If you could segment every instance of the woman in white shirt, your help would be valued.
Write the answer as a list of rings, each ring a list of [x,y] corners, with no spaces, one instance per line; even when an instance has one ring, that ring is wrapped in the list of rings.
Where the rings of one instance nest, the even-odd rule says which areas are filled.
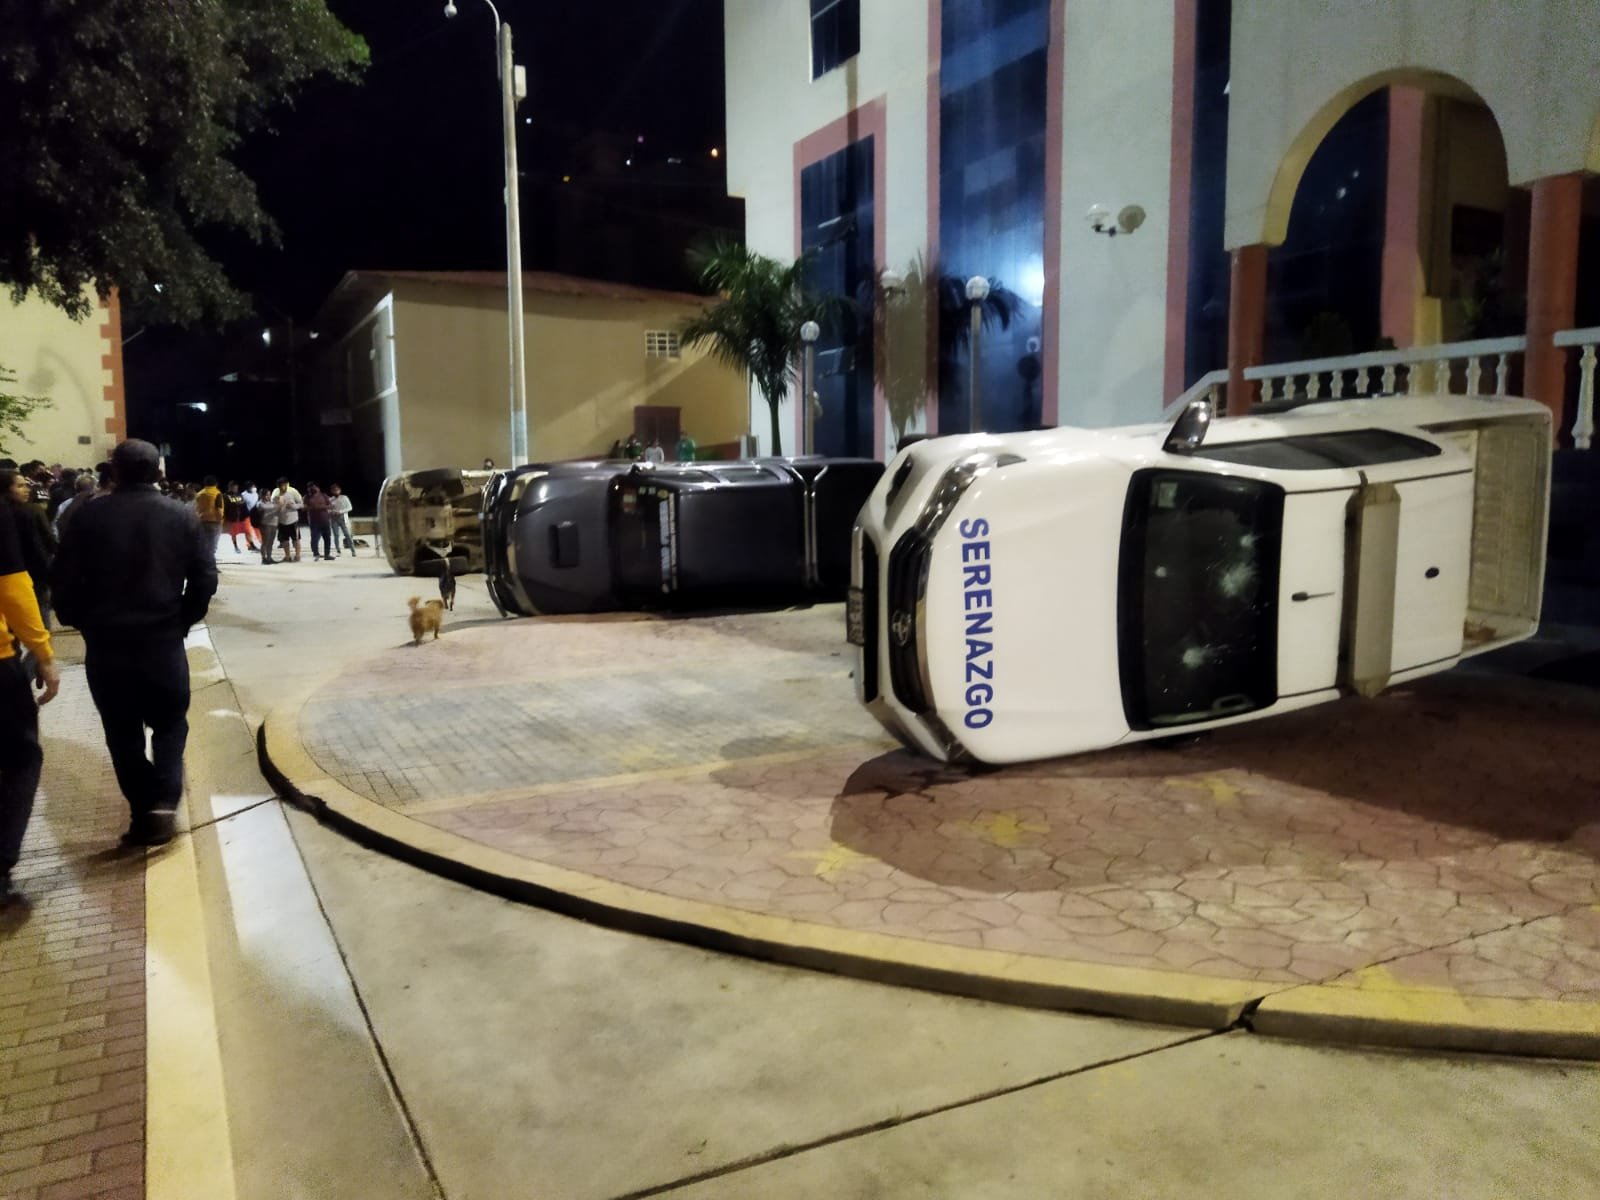
[[[332,541],[336,558],[341,552],[341,546],[355,556],[355,550],[349,524],[349,517],[354,507],[348,496],[343,494],[341,486],[336,483],[330,485],[329,495],[330,503]]]

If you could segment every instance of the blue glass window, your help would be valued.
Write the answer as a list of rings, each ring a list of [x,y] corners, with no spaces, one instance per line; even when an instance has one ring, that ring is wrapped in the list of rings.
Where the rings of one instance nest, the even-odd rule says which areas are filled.
[[[816,79],[860,53],[860,13],[859,0],[810,0],[811,22],[812,78]]]
[[[814,447],[819,454],[847,456],[874,456],[874,412],[872,318],[874,267],[874,139],[869,136],[801,170],[802,249],[814,254],[807,284],[818,293],[848,297],[857,303],[853,317],[827,323],[816,345],[816,386],[822,410],[815,424]]]
[[[1043,321],[1048,0],[943,0],[941,26],[938,317],[939,431],[967,431],[970,423],[970,312],[964,289],[966,279],[979,274],[992,283],[979,354],[981,425],[992,432],[1036,427],[1041,417],[1041,330]]]

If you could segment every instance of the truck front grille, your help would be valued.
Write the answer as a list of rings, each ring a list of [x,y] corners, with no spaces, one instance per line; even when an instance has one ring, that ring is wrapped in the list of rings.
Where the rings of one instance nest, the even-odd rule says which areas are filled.
[[[930,545],[919,532],[911,532],[901,537],[889,555],[887,598],[883,634],[887,639],[891,686],[897,699],[909,710],[920,715],[930,710],[920,651],[921,631],[919,627],[930,556]]]
[[[861,677],[862,699],[865,704],[876,700],[879,694],[879,654],[882,624],[884,617],[880,588],[880,559],[876,545],[871,536],[863,531],[859,539],[861,559],[860,585],[862,596],[862,632],[863,636]]]

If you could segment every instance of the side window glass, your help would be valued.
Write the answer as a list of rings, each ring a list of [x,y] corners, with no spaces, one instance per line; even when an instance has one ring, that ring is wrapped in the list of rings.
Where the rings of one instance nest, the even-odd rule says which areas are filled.
[[[1149,470],[1135,473],[1126,504],[1119,574],[1119,663],[1125,712],[1132,728],[1149,729],[1224,718],[1266,707],[1276,700],[1278,569],[1282,527],[1283,491],[1275,485],[1196,472]]]
[[[1284,470],[1323,470],[1369,466],[1377,464],[1435,457],[1441,453],[1439,447],[1422,439],[1385,430],[1369,429],[1202,446],[1194,456],[1241,465]]]

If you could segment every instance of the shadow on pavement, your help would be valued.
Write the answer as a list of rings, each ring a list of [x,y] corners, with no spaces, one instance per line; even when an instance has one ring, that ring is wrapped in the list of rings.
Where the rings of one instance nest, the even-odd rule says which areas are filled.
[[[1600,723],[1600,700],[1587,692],[1528,681],[1464,677],[1431,679],[1370,701],[1352,699],[1228,730],[1173,748],[1134,747],[1001,769],[950,766],[897,750],[868,760],[853,772],[832,804],[831,833],[834,841],[935,884],[989,891],[1049,890],[1114,882],[1120,870],[1148,877],[1273,863],[1275,855],[1332,879],[1346,860],[1425,861],[1493,849],[1507,842],[1541,843],[1599,859],[1600,761],[1575,749],[1590,744]]]
[[[1600,650],[1559,660],[1529,671],[1531,677],[1547,681],[1574,684],[1590,688],[1600,688]]]

